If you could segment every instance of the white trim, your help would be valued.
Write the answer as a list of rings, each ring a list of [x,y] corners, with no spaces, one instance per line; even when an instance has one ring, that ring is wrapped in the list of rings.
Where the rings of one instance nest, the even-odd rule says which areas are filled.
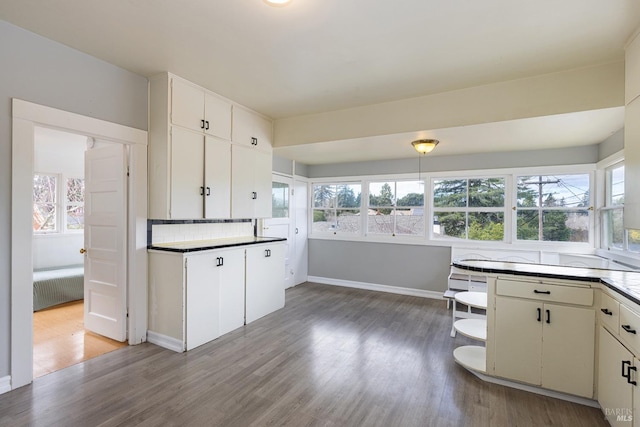
[[[620,162],[624,161],[624,149],[623,149],[601,160],[596,163],[596,169],[605,169]]]
[[[434,299],[444,300],[443,292],[410,288],[390,286],[388,285],[376,284],[361,282],[314,276],[308,276],[308,281],[315,283],[359,289],[381,292],[412,296]]]
[[[2,394],[11,391],[11,377],[9,376],[3,376],[5,377],[0,377],[0,394]]]
[[[151,343],[170,350],[180,353],[184,352],[184,347],[182,341],[159,333],[151,331],[147,331],[147,342]]]
[[[130,147],[130,170],[129,189],[130,199],[136,202],[129,205],[128,254],[128,317],[129,343],[136,344],[146,340],[147,318],[146,304],[147,298],[146,244],[147,194],[146,160],[147,132],[129,127],[20,100],[13,98],[12,103],[12,173],[11,204],[12,226],[11,253],[11,362],[10,369],[12,390],[30,383],[33,379],[33,349],[32,244],[31,203],[34,151],[34,127],[41,126],[86,135],[101,140],[124,144]]]
[[[546,389],[538,387],[515,382],[499,378],[494,377],[462,367],[483,381],[533,393],[566,401],[592,407],[596,408],[600,408],[599,403],[595,400]]]

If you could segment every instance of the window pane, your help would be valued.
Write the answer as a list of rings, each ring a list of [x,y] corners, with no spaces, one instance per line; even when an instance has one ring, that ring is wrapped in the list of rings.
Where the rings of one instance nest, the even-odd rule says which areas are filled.
[[[624,248],[624,234],[622,210],[622,209],[603,211],[602,225],[603,247],[608,249],[613,248],[621,250]]]
[[[369,209],[368,211],[369,213],[367,217],[367,232],[371,234],[387,234],[389,235],[394,233],[394,226],[393,222],[394,218],[391,214],[391,209],[387,209],[383,214],[384,209],[376,209],[378,210]]]
[[[433,224],[434,235],[438,237],[453,237],[462,239],[466,238],[466,214],[463,212],[437,212],[434,216],[434,226]]]
[[[382,206],[389,207],[395,205],[395,182],[373,182],[369,184],[369,206],[375,207]]]
[[[519,210],[517,213],[517,240],[539,240],[539,212],[536,210]]]
[[[573,242],[588,242],[589,219],[589,215],[588,211],[570,211],[558,210],[548,211],[543,211],[543,241]]]
[[[558,175],[518,177],[518,200],[517,205],[520,207],[532,207],[536,206],[551,207],[587,207],[590,205],[589,184],[589,174],[577,174],[575,175]]]
[[[321,210],[313,209],[313,215],[312,232],[320,232],[335,231],[336,225],[335,211],[331,209],[327,209]]]
[[[335,207],[335,203],[336,185],[314,185],[314,207],[319,208],[331,208]]]
[[[469,207],[504,207],[505,181],[503,178],[486,178],[484,179],[469,179]]]
[[[84,203],[84,179],[76,178],[68,178],[67,182],[66,201],[72,203]]]
[[[337,202],[336,206],[340,208],[359,208],[361,204],[361,184],[350,184],[348,185],[336,185],[336,194]]]
[[[424,207],[424,183],[421,181],[400,181],[396,183],[396,206],[401,207]]]
[[[467,180],[434,180],[434,207],[465,207],[467,200]]]
[[[637,252],[640,253],[640,230],[628,230],[628,245],[629,251],[633,252]]]
[[[273,182],[272,185],[272,218],[289,218],[289,185],[285,183]]]
[[[67,205],[66,226],[67,230],[80,230],[84,229],[84,206],[74,205]]]
[[[47,203],[43,203],[39,204],[34,204],[33,211],[33,230],[37,232],[49,232],[56,231],[56,208],[55,204]]]
[[[34,175],[33,188],[33,201],[36,203],[56,203],[56,187],[57,181],[56,176],[46,175]]]
[[[504,212],[469,212],[469,226],[468,239],[476,240],[495,241],[502,241],[504,238]]]
[[[344,233],[360,233],[360,223],[361,219],[360,214],[360,209],[346,209],[342,210],[337,210],[336,229]]]
[[[407,208],[405,209],[397,208],[395,217],[396,219],[396,228],[395,235],[424,235],[424,209],[420,207],[418,208]]]
[[[610,206],[624,205],[624,166],[621,166],[611,170],[611,181],[610,200],[609,202]]]

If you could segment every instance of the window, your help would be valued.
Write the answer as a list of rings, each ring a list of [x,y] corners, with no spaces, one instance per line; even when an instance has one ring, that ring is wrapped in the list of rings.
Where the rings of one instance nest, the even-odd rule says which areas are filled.
[[[33,181],[33,230],[37,233],[49,233],[58,231],[57,210],[57,193],[58,175],[51,175],[35,174]]]
[[[360,214],[361,206],[361,183],[337,183],[335,184],[314,184],[313,215],[312,233],[318,233],[337,232],[353,234],[359,234],[361,229],[361,218]]]
[[[59,175],[49,174],[35,174],[33,184],[33,231],[38,234],[80,231],[84,229],[84,178],[63,178]],[[63,182],[64,186],[59,185]]]
[[[367,233],[372,234],[409,235],[424,235],[424,185],[422,181],[380,181],[369,183],[369,195],[367,215]]]
[[[625,231],[623,225],[624,185],[624,164],[617,164],[605,170],[605,205],[601,212],[601,225],[602,247],[608,249],[612,249],[625,250]]]
[[[505,178],[490,178],[458,179],[437,179],[433,181],[433,231],[434,237],[476,240],[497,241],[504,241],[505,197]]]
[[[272,182],[272,218],[289,218],[289,185],[285,183],[277,182]]]
[[[517,176],[517,239],[532,241],[574,242],[589,242],[590,214],[590,183],[589,174],[573,174],[569,175],[551,175]]]

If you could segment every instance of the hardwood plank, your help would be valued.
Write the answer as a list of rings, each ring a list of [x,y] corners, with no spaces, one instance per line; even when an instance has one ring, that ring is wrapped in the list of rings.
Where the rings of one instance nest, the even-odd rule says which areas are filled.
[[[308,283],[288,290],[285,308],[187,353],[180,354],[148,344],[124,348],[36,379],[33,384],[0,396],[0,425],[95,426],[163,425],[260,426],[530,426],[606,426],[603,415],[596,409],[483,382],[453,362],[452,352],[455,347],[474,342],[464,337],[449,338],[450,313],[442,301]]]

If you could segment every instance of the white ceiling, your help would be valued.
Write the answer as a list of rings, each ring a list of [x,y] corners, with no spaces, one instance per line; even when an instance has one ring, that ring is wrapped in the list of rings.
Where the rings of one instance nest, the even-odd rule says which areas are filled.
[[[393,1],[371,0],[296,0],[285,8],[272,8],[260,0],[1,0],[0,18],[144,76],[168,70],[276,119],[390,101],[563,70],[624,60],[624,44],[640,22],[640,3],[636,0],[539,0],[526,2],[509,0],[409,0]],[[501,142],[508,149],[527,149],[518,146],[520,127],[506,122],[504,128],[488,125],[459,130],[432,130],[427,134],[444,134],[464,141],[457,150],[475,151],[478,139]],[[389,148],[400,144],[390,137],[384,143],[374,139],[309,148],[297,161],[315,154],[330,161],[343,160],[339,147],[371,144],[393,158],[409,156]],[[603,118],[602,128],[592,129],[581,145],[592,143],[594,135],[610,134],[622,125]],[[561,144],[575,137],[575,125],[567,135],[545,134],[544,140]],[[555,121],[556,130],[566,126]],[[581,120],[564,115],[571,122]]]

